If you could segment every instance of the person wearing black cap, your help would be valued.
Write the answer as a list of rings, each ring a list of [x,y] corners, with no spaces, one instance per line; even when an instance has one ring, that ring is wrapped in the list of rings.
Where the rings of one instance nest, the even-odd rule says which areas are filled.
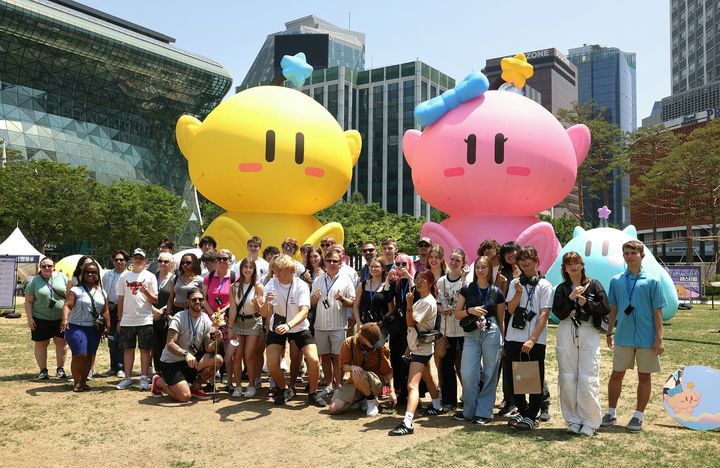
[[[432,246],[432,242],[430,238],[426,236],[424,236],[419,239],[417,246],[418,250],[418,259],[413,262],[415,267],[415,271],[418,272],[424,271],[426,268],[427,259],[430,247]]]
[[[390,391],[389,397],[390,403],[394,406],[397,400],[393,384],[393,374],[390,359],[389,349],[385,346],[385,339],[379,326],[375,323],[366,323],[360,329],[356,335],[348,338],[343,342],[340,353],[340,366],[343,372],[343,386],[334,395],[329,408],[329,413],[335,415],[343,412],[356,402],[364,398],[367,403],[366,416],[374,416],[378,414],[378,407],[377,396],[381,394],[384,383],[389,385]]]

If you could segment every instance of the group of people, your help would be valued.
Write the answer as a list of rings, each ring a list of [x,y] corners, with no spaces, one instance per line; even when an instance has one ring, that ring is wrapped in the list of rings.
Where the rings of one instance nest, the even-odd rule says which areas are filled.
[[[182,402],[209,398],[225,375],[225,389],[234,398],[257,396],[263,367],[270,373],[268,394],[279,407],[294,398],[305,373],[308,403],[336,415],[352,407],[362,408],[368,416],[377,415],[381,407],[407,407],[402,421],[388,435],[399,436],[414,433],[413,422],[425,392],[431,399],[421,414],[431,417],[455,410],[453,419],[483,425],[500,415],[516,430],[531,430],[548,417],[550,397],[544,375],[549,314],[558,318],[557,341],[559,403],[569,433],[592,436],[600,427],[617,423],[616,409],[625,372],[637,364],[639,380],[636,409],[626,429],[640,431],[651,388],[650,374],[660,371],[659,356],[663,351],[661,310],[666,303],[656,279],[642,270],[643,244],[632,240],[622,247],[627,270],[612,279],[608,295],[599,281],[587,277],[581,255],[572,251],[562,256],[563,283],[554,288],[538,270],[539,259],[535,247],[485,240],[477,250],[477,259],[469,266],[463,249],[454,249],[447,258],[441,246],[424,236],[418,241],[418,260],[398,251],[393,239],[362,245],[363,266],[357,271],[348,264],[344,249],[331,238],[323,238],[319,246],[302,245],[290,237],[260,254],[263,242],[257,236],[247,240],[248,257],[233,262],[233,254],[207,236],[200,241],[201,257],[187,252],[175,266],[171,240],[159,243],[157,261],[149,263],[143,249],[113,253],[114,268],[101,277],[98,262],[83,256],[70,280],[54,271],[53,259],[42,258],[38,273],[28,285],[25,308],[41,379],[48,379],[47,350],[51,338],[56,346],[57,376],[64,379],[65,345],[71,347],[73,392],[87,391],[101,337],[107,337],[111,368],[101,376],[120,378],[117,389],[131,388],[136,347],[140,349],[139,389]],[[608,388],[608,411],[603,417],[600,399],[600,324],[607,315],[606,343],[613,352],[613,369]],[[513,362],[537,362],[539,390],[529,395],[515,393]],[[500,377],[504,400],[498,413],[493,414]],[[289,379],[285,377],[287,353],[290,358]]]

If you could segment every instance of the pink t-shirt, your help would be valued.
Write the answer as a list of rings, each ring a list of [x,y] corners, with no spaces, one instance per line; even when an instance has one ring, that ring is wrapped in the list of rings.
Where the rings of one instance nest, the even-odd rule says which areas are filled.
[[[219,277],[216,272],[211,281],[209,275],[204,278],[203,283],[207,288],[207,301],[210,307],[213,311],[217,311],[220,308],[227,306],[229,303],[229,296],[231,284],[230,271],[228,271],[226,277],[222,278]]]

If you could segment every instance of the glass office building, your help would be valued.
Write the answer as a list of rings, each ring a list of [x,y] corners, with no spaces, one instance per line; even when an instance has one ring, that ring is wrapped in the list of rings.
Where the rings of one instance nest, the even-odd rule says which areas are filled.
[[[189,113],[202,119],[216,106],[231,87],[232,77],[226,68],[210,60],[173,47],[172,38],[72,1],[22,0],[4,0],[0,5],[0,136],[28,159],[42,158],[77,166],[86,166],[93,177],[101,183],[109,183],[122,179],[160,184],[182,196],[192,194],[186,163],[175,142],[175,123],[182,114]]]
[[[607,121],[616,125],[624,132],[631,132],[637,130],[636,53],[624,52],[616,48],[604,47],[597,45],[586,45],[568,50],[568,59],[577,66],[578,101],[581,106],[592,100],[597,110],[602,112]],[[629,209],[625,205],[629,192],[629,176],[624,176],[612,182],[609,195],[609,207],[613,213],[610,219],[614,223],[624,226],[630,223]],[[585,219],[597,221],[597,209],[604,204],[599,193],[593,197],[587,197],[585,201]]]

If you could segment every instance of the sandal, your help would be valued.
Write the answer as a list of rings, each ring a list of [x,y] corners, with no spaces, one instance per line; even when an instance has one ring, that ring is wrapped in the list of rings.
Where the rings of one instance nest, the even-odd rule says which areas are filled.
[[[84,392],[85,390],[80,384],[76,384],[78,385],[73,386],[73,392],[79,393],[80,392]]]
[[[525,417],[518,421],[517,424],[514,426],[516,430],[527,431],[534,429],[535,425],[535,423],[532,419]]]
[[[82,386],[82,390],[84,391],[88,391],[92,389],[91,388],[88,384],[83,384]]]
[[[277,395],[277,394],[280,390],[279,387],[275,386],[268,390],[267,396],[269,397],[273,397]]]

